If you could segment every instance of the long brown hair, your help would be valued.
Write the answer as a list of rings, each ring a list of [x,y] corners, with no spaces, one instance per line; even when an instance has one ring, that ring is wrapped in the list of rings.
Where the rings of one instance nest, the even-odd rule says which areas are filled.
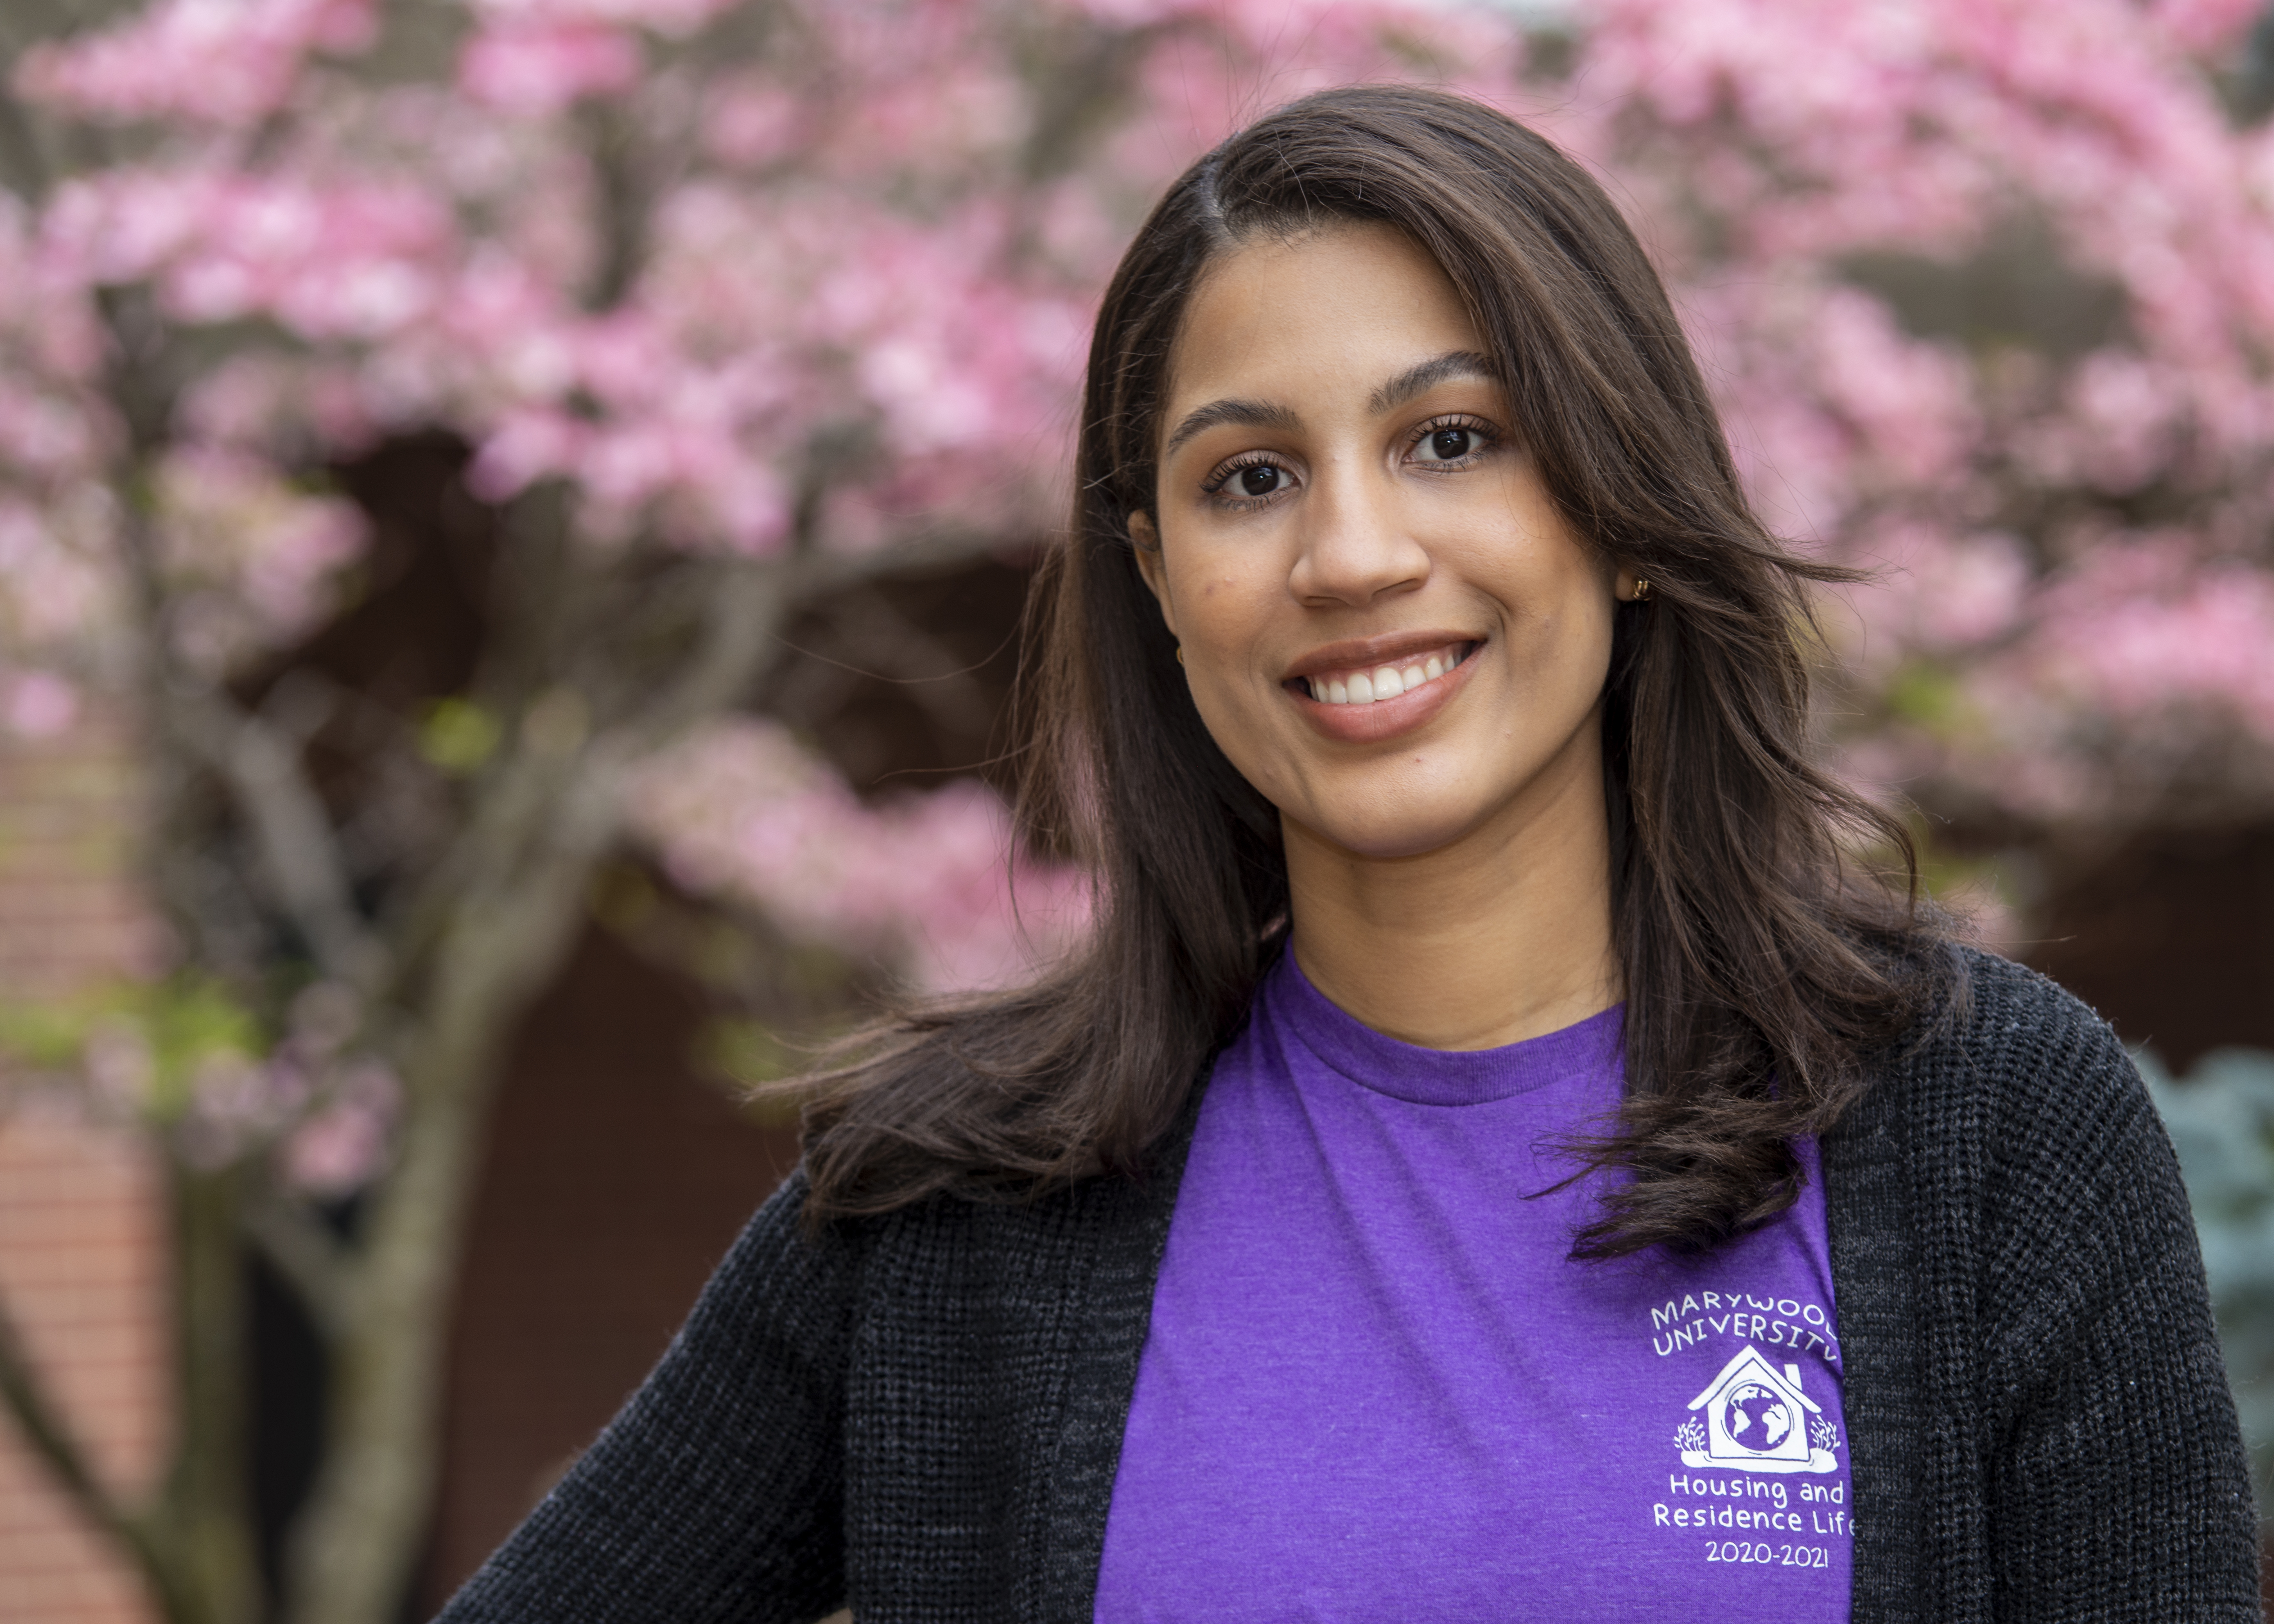
[[[1208,1058],[1235,1030],[1285,930],[1289,897],[1276,812],[1233,768],[1207,733],[1173,660],[1173,644],[1133,563],[1130,515],[1152,510],[1165,370],[1185,309],[1210,262],[1249,240],[1354,220],[1389,223],[1432,254],[1462,297],[1494,360],[1542,482],[1583,543],[1650,580],[1652,601],[1620,608],[1603,712],[1616,945],[1624,973],[1626,1097],[1614,1127],[1575,1146],[1581,1166],[1615,1169],[1577,1255],[1709,1245],[1790,1205],[1802,1179],[1791,1140],[1826,1128],[1862,1085],[1870,1061],[1950,989],[1956,963],[1917,898],[1916,859],[1901,823],[1818,770],[1806,751],[1808,583],[1851,577],[1781,546],[1744,500],[1723,432],[1659,276],[1601,187],[1550,142],[1483,104],[1415,87],[1357,87],[1312,95],[1238,132],[1181,177],[1139,232],[1103,299],[1088,364],[1073,531],[1035,582],[1022,703],[1029,746],[1018,810],[1026,837],[1085,861],[1096,883],[1096,932],[1081,955],[1026,989],[930,1008],[874,1030],[858,1056],[816,1081],[805,1118],[809,1217],[882,1212],[941,1191],[1014,1198],[1096,1173],[1135,1170],[1184,1106]],[[1868,846],[1896,853],[1909,883],[1889,888],[1842,854]]]

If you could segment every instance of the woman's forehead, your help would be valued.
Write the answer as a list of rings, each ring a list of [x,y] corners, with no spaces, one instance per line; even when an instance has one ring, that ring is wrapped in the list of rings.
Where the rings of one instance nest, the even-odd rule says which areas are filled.
[[[1358,222],[1246,243],[1220,259],[1196,288],[1171,352],[1161,432],[1163,444],[1180,439],[1192,415],[1220,402],[1294,408],[1298,398],[1342,397],[1376,412],[1396,403],[1397,397],[1462,372],[1490,372],[1478,333],[1458,293],[1436,263],[1407,237],[1388,226]]]

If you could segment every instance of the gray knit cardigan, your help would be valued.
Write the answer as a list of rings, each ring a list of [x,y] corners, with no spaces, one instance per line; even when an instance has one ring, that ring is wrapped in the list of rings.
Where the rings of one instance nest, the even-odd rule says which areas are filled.
[[[1857,1529],[1852,1615],[1857,1620],[2255,1620],[2256,1529],[2243,1453],[2176,1161],[2134,1068],[2108,1026],[2050,981],[2002,960],[1970,954],[1970,993],[1953,1016],[1893,1061],[1822,1147]],[[809,1621],[849,1603],[859,1621],[1088,1621],[1127,1409],[1194,1109],[1143,1181],[1100,1177],[1023,1207],[942,1198],[809,1240],[795,1222],[805,1184],[795,1176],[753,1219],[655,1372],[579,1463],[441,1614],[445,1624]],[[1427,1612],[1427,1575],[1415,1575],[1417,1616]]]

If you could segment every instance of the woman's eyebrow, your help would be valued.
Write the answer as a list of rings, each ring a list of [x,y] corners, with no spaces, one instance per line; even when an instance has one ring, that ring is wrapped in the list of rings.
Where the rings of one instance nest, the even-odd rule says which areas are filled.
[[[1163,461],[1196,435],[1225,424],[1293,432],[1300,427],[1299,417],[1288,408],[1261,402],[1224,399],[1200,407],[1185,416],[1168,440],[1161,455]]]
[[[1409,368],[1371,392],[1367,409],[1374,416],[1387,412],[1452,378],[1473,378],[1496,381],[1497,373],[1487,357],[1480,352],[1450,351]],[[1163,460],[1200,433],[1221,425],[1234,425],[1292,432],[1300,428],[1299,416],[1286,407],[1253,400],[1223,399],[1198,407],[1180,420],[1161,452]]]
[[[1457,378],[1474,378],[1495,382],[1499,375],[1487,357],[1479,352],[1464,350],[1446,353],[1407,369],[1374,390],[1368,399],[1369,411],[1375,416],[1388,412],[1443,382]]]

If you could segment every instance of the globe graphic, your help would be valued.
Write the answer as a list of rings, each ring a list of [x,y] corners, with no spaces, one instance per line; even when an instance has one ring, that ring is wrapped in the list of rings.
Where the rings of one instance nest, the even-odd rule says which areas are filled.
[[[1783,1443],[1791,1430],[1794,1419],[1788,1406],[1781,1395],[1758,1382],[1748,1382],[1736,1388],[1724,1402],[1723,1425],[1729,1439],[1741,1447],[1755,1452],[1766,1452]]]

